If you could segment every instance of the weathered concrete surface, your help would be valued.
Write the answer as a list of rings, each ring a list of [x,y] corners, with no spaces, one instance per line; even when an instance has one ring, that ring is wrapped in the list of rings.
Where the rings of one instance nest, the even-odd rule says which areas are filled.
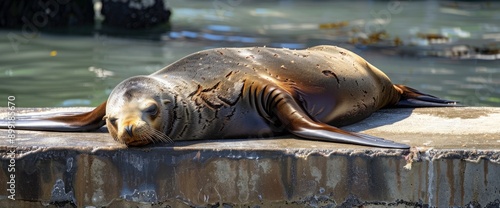
[[[287,136],[271,139],[249,139],[185,142],[178,142],[173,145],[154,145],[142,148],[127,148],[114,142],[107,133],[66,133],[18,131],[12,144],[6,139],[0,140],[0,187],[0,207],[58,206],[62,205],[122,207],[126,206],[159,207],[211,206],[215,205],[233,207],[245,206],[328,207],[349,207],[353,206],[378,207],[448,206],[500,207],[500,108],[466,108],[386,109],[359,123],[345,128],[413,145],[411,150],[395,150],[331,143],[299,140]],[[15,174],[15,201],[8,198],[10,174]],[[55,111],[80,111],[85,109],[55,109]],[[1,138],[7,138],[7,130],[0,130]],[[18,118],[27,111],[15,111]],[[6,109],[2,108],[0,117],[5,117]],[[14,151],[15,158],[11,158],[10,151]],[[15,167],[15,171],[8,172],[10,167]]]

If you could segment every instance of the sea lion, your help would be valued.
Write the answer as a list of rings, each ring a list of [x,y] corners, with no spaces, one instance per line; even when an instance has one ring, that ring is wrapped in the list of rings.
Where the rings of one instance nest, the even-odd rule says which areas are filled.
[[[392,84],[389,78],[380,70],[352,52],[336,46],[318,46],[302,50],[295,50],[260,47],[248,48],[220,48],[201,51],[187,56],[150,75],[132,77],[118,84],[105,102],[92,111],[84,114],[49,118],[53,123],[49,126],[31,129],[65,131],[86,131],[98,128],[106,123],[109,132],[114,139],[129,146],[140,146],[155,142],[171,142],[177,140],[185,140],[258,137],[288,132],[305,139],[356,144],[389,148],[409,148],[409,146],[368,135],[344,131],[336,127],[354,123],[369,116],[378,109],[386,107],[456,106],[456,102],[440,99],[405,86]],[[30,129],[30,124],[16,128]]]

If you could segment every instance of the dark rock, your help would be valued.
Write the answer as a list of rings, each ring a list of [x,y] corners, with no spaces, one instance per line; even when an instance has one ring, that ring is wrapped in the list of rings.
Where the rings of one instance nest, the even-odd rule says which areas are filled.
[[[112,0],[103,0],[101,14],[105,17],[103,24],[116,27],[133,29],[136,28],[148,28],[168,22],[171,14],[170,10],[165,7],[163,0],[124,0],[120,1]]]
[[[94,20],[94,12],[92,0],[2,0],[0,3],[0,27],[7,28],[19,28],[26,27],[40,29],[44,28],[77,26],[84,25],[93,24]]]

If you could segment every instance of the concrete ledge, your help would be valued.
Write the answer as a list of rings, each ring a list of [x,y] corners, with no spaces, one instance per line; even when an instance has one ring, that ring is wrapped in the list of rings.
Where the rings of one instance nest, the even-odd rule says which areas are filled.
[[[369,207],[464,206],[499,207],[500,200],[500,108],[465,108],[384,109],[361,122],[343,129],[358,131],[413,145],[412,150],[395,150],[340,144],[299,140],[287,136],[271,139],[250,139],[177,142],[173,145],[154,145],[143,148],[127,148],[114,142],[107,133],[72,133],[17,131],[13,145],[6,139],[0,140],[0,180],[6,188],[0,188],[0,207],[29,206],[106,206],[115,207],[134,206],[157,207],[220,206],[229,207],[238,206],[262,207],[285,205],[289,207],[319,206],[336,207],[365,206]],[[16,111],[18,115],[31,112],[78,111],[89,110],[84,108],[64,109],[26,109]],[[8,198],[12,194],[8,191],[11,174],[15,175],[14,181],[15,201]],[[0,130],[1,138],[7,138],[7,130]],[[0,111],[0,117],[5,117],[7,111],[4,107]],[[16,171],[9,171],[14,166]]]

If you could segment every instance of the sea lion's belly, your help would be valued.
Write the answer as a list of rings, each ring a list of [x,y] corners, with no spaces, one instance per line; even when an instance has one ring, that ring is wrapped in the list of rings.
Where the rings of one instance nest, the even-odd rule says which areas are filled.
[[[305,111],[312,117],[322,122],[337,126],[342,126],[357,122],[367,117],[386,103],[386,97],[382,92],[388,88],[392,88],[392,84],[378,83],[376,78],[364,74],[365,71],[356,72],[357,76],[352,76],[352,73],[344,73],[340,70],[336,72],[328,71],[328,73],[318,72],[321,74],[316,76],[313,82],[306,86],[295,89],[295,97],[302,105]],[[335,76],[330,74],[335,73]]]
[[[262,50],[253,55],[250,60],[254,69],[258,69],[257,73],[264,78],[288,91],[303,107],[310,116],[320,121],[338,126],[350,124],[365,118],[388,103],[393,87],[389,78],[379,70],[355,54],[342,48],[332,47],[317,47],[306,50]],[[250,51],[255,52],[256,48]]]

